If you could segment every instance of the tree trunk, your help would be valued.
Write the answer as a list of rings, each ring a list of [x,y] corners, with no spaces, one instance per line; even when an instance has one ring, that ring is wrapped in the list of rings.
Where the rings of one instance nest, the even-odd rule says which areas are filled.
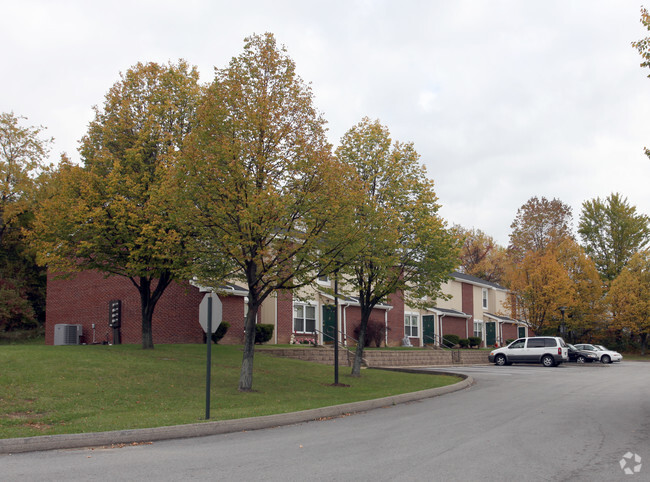
[[[171,272],[165,271],[161,275],[153,292],[151,292],[151,288],[152,282],[150,278],[144,277],[139,277],[139,284],[132,280],[139,290],[141,302],[142,332],[142,349],[154,349],[152,326],[153,313],[157,303],[167,287],[172,281]]]
[[[245,337],[242,364],[240,374],[239,387],[239,391],[252,391],[255,335],[256,316],[259,306],[259,302],[249,297],[248,311],[245,322]]]
[[[371,310],[366,307],[362,306],[361,311],[361,319],[359,333],[359,338],[357,342],[357,346],[353,363],[351,375],[355,377],[360,377],[361,371],[360,373],[362,363],[365,346],[365,340],[368,322]]]
[[[640,335],[641,343],[641,355],[645,355],[647,344],[647,333],[643,333]]]

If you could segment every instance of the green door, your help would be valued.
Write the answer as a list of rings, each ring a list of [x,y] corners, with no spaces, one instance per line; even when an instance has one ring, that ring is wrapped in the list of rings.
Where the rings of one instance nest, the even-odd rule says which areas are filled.
[[[333,344],[335,339],[336,323],[336,311],[334,305],[323,305],[323,334],[324,332],[323,341],[324,344]]]
[[[424,344],[430,344],[435,342],[435,315],[425,315],[422,317],[423,325],[423,336]]]
[[[496,323],[494,322],[486,322],[485,325],[485,336],[486,346],[490,346],[495,344],[496,342]]]
[[[526,336],[525,331],[525,327],[521,326],[519,327],[518,328],[518,338],[523,338]]]

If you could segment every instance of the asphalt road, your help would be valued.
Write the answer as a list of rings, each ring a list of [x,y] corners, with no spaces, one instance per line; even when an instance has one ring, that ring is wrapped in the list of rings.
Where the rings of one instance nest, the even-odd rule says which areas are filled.
[[[157,480],[294,481],[314,480],[355,481],[424,480],[447,481],[510,481],[545,480],[549,481],[650,480],[650,364],[624,362],[616,365],[564,365],[554,368],[524,365],[504,367],[484,366],[452,370],[469,374],[477,381],[472,388],[430,399],[382,408],[350,416],[267,429],[117,448],[63,450],[0,456],[0,479],[27,481]]]

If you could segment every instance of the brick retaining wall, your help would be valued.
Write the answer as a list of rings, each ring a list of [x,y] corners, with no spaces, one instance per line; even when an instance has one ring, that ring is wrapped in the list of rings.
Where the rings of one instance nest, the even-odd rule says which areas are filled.
[[[433,350],[424,349],[420,350],[364,350],[365,365],[371,367],[402,367],[425,366],[465,365],[488,364],[488,352],[483,350],[458,350],[454,352],[447,350]],[[282,348],[265,347],[258,348],[258,352],[278,356],[331,365],[334,365],[334,350],[330,347]],[[351,353],[343,349],[339,349],[339,365],[346,366],[351,366],[355,351]],[[460,360],[456,359],[451,353],[460,353]]]

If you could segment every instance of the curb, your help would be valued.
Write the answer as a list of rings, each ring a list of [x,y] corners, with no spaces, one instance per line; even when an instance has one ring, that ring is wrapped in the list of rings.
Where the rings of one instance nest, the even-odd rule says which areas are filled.
[[[93,433],[67,434],[19,438],[0,439],[0,455],[6,455],[29,452],[65,449],[74,449],[122,444],[134,444],[176,439],[188,438],[262,429],[307,422],[350,414],[430,398],[465,389],[474,384],[473,377],[461,374],[452,374],[464,378],[460,382],[447,386],[375,399],[289,413],[229,420],[142,429],[123,430]],[[414,369],[403,369],[398,371],[422,372]],[[450,375],[449,371],[440,374]],[[427,373],[436,373],[428,370]]]

